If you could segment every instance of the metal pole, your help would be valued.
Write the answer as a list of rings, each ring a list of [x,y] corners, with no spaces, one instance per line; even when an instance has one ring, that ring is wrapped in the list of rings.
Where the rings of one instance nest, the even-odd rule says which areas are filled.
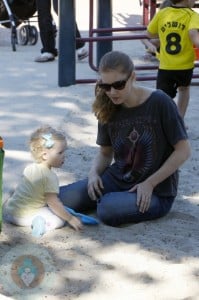
[[[75,0],[60,0],[59,3],[58,15],[59,17],[59,44],[58,67],[58,84],[60,87],[67,86],[75,84],[76,72],[76,60],[75,62],[76,48],[75,46],[76,42],[76,38],[75,15]]]
[[[98,28],[112,28],[112,0],[98,0]],[[112,50],[112,42],[111,40],[109,41],[101,41],[97,42],[97,65],[98,67],[101,58],[104,54]],[[108,32],[110,33],[98,33],[98,36],[111,35],[112,35],[112,32]]]

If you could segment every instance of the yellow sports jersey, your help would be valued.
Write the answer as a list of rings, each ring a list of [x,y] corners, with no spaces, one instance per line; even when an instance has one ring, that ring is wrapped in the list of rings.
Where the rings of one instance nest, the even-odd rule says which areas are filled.
[[[160,41],[160,52],[159,56],[160,64],[159,68],[167,70],[181,70],[190,69],[194,67],[195,54],[194,52],[193,45],[189,37],[189,30],[194,29],[199,29],[199,15],[193,10],[189,8],[175,7],[167,7],[158,11],[149,24],[147,28],[148,32],[154,35],[158,34]]]

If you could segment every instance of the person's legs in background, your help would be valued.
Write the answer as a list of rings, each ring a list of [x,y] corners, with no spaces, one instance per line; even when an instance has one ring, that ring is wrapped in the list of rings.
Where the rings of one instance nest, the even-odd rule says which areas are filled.
[[[176,97],[177,91],[177,86],[176,81],[170,70],[166,70],[158,69],[157,79],[156,83],[156,87],[157,89],[161,89],[163,91],[173,99]]]
[[[37,57],[36,57],[35,61],[38,62],[46,62],[54,60],[54,59],[58,54],[58,52],[56,48],[56,26],[53,20],[51,13],[51,0],[36,0],[38,15],[38,21],[40,33],[40,36],[43,47],[41,50],[41,55]],[[76,45],[77,55],[78,60],[82,60],[88,56],[88,51],[85,47],[85,43],[82,41],[76,41]],[[57,15],[58,15],[58,2],[57,0],[53,0],[53,8]],[[81,39],[81,35],[76,22],[76,37]]]
[[[158,74],[157,79],[156,88],[162,90],[169,95],[172,99],[176,98],[175,101],[178,108],[178,110],[182,118],[184,119],[189,102],[190,96],[190,86],[192,78],[193,73],[193,69],[188,69],[186,70],[176,70],[172,71],[166,70],[158,70]]]
[[[76,45],[77,55],[78,60],[81,60],[87,57],[88,55],[88,51],[85,47],[85,42],[81,41],[76,41]],[[58,2],[57,0],[53,0],[53,6],[54,10],[58,16]],[[76,38],[81,38],[81,35],[79,30],[78,27],[77,23],[75,23],[76,27]]]
[[[85,47],[85,42],[81,41],[76,41],[76,45],[77,55],[78,60],[81,60],[87,57],[88,55],[88,51]],[[81,38],[81,35],[78,28],[77,23],[76,24],[76,38]]]
[[[45,62],[54,60],[58,53],[55,44],[56,46],[55,33],[55,27],[53,23],[53,19],[51,13],[51,0],[36,0],[37,9],[38,17],[38,23],[40,32],[40,36],[42,44],[41,55],[37,57],[36,57],[35,61],[38,62]]]
[[[190,93],[190,86],[179,86],[178,88],[178,92],[177,105],[179,112],[183,119],[184,119],[185,114],[189,103]]]
[[[178,96],[176,101],[179,112],[182,118],[184,119],[189,102],[190,96],[190,86],[193,74],[193,69],[188,69],[186,70],[176,71],[176,83],[178,87]]]

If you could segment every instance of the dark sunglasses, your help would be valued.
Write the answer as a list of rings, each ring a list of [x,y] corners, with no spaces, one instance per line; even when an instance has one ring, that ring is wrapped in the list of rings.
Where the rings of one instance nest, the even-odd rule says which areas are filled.
[[[117,90],[121,90],[124,89],[126,84],[132,73],[133,72],[131,72],[126,79],[127,80],[124,80],[116,81],[111,84],[103,83],[99,82],[98,84],[99,88],[100,88],[107,92],[111,90],[111,86],[112,87]]]

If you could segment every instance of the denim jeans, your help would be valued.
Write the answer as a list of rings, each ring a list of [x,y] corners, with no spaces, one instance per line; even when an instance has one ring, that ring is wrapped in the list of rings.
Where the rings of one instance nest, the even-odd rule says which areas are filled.
[[[48,52],[53,53],[56,57],[57,53],[57,50],[55,46],[56,42],[56,38],[55,35],[56,31],[56,27],[53,23],[53,19],[51,13],[51,0],[36,0],[36,4],[38,13],[38,23],[40,32],[40,36],[43,48],[41,49],[41,53]],[[58,0],[53,0],[53,7],[56,13],[58,13]],[[83,47],[85,43],[80,41],[76,42],[76,49]],[[76,23],[76,37],[79,38],[81,37],[79,30]]]
[[[152,196],[150,205],[149,210],[143,213],[139,212],[139,208],[136,203],[137,194],[119,190],[116,184],[108,176],[104,174],[102,177],[103,184],[104,186],[103,195],[96,201],[91,200],[88,194],[87,189],[87,179],[83,180],[64,186],[60,187],[60,192],[59,196],[63,204],[79,212],[86,212],[92,209],[97,209],[97,215],[100,220],[105,224],[112,226],[118,226],[123,224],[132,223],[136,223],[144,221],[156,219],[162,217],[167,214],[170,210],[174,201],[174,197],[159,197],[154,194]]]

